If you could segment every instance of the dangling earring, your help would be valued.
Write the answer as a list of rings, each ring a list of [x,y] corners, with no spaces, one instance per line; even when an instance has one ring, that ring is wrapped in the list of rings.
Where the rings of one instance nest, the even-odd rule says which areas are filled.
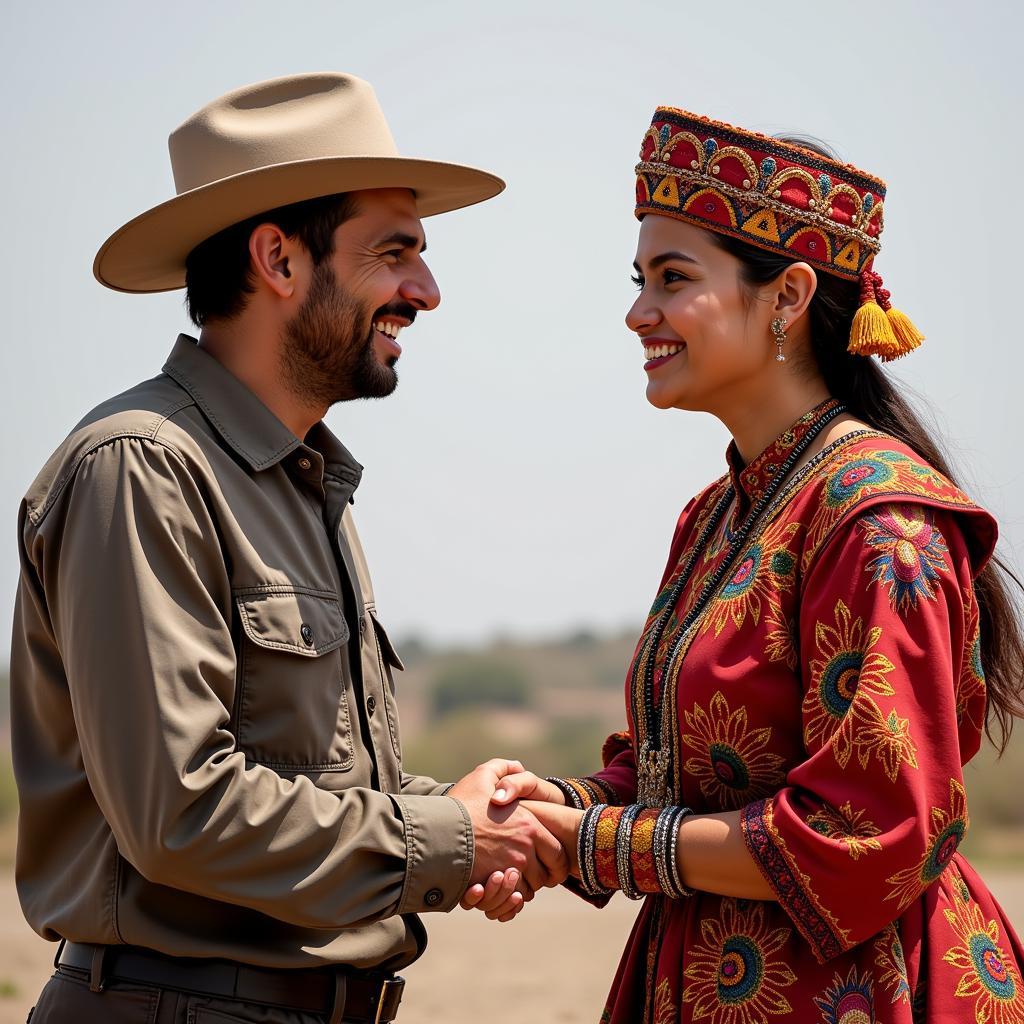
[[[786,357],[783,353],[783,346],[786,340],[786,336],[785,329],[788,322],[785,318],[778,317],[773,319],[770,326],[774,336],[777,347],[776,361],[781,362],[786,362]]]

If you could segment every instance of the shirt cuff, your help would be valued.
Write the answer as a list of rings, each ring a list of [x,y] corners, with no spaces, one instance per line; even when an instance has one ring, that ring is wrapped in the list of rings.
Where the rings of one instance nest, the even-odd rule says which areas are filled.
[[[454,798],[435,796],[394,795],[394,799],[400,811],[405,828],[406,850],[406,872],[397,913],[447,912],[455,907],[469,886],[475,855],[472,823],[462,803]]]

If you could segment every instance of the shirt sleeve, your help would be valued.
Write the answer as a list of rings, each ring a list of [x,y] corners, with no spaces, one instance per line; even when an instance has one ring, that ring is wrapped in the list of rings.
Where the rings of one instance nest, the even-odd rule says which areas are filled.
[[[438,796],[444,795],[453,787],[455,783],[440,783],[428,776],[414,775],[403,772],[401,778],[401,791],[403,795]]]
[[[459,801],[412,792],[392,796],[362,787],[328,793],[302,775],[284,777],[266,766],[248,764],[229,730],[237,661],[225,607],[230,607],[230,584],[201,489],[181,455],[158,440],[121,438],[109,442],[85,458],[68,487],[62,523],[45,552],[38,535],[28,540],[28,557],[41,579],[70,695],[82,760],[91,790],[124,858],[152,882],[249,908],[300,926],[331,929],[358,925],[400,913],[452,909],[468,884],[474,854],[471,822]]]
[[[939,877],[965,835],[968,823],[961,759],[977,750],[985,687],[978,657],[978,617],[967,545],[953,515],[916,505],[876,506],[844,525],[813,566],[805,582],[799,618],[800,656],[803,691],[801,714],[806,760],[788,773],[785,787],[773,796],[746,806],[740,820],[748,848],[779,900],[820,961],[826,961],[870,937],[894,920]]]

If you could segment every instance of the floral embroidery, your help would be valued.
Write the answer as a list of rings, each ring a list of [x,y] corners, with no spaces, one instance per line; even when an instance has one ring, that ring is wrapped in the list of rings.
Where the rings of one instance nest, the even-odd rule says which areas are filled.
[[[806,571],[840,522],[854,509],[866,501],[883,496],[906,500],[923,499],[931,506],[973,511],[978,509],[971,500],[945,478],[923,462],[909,448],[889,439],[886,448],[859,444],[854,456],[841,447],[828,465],[823,467],[821,489],[822,499],[811,520],[803,548],[802,571]]]
[[[739,630],[749,618],[756,625],[760,620],[763,607],[767,605],[770,613],[779,614],[779,595],[793,591],[797,556],[788,548],[800,527],[798,522],[776,524],[768,528],[757,541],[742,552],[714,603],[710,606],[701,626],[702,631],[714,630],[715,636],[719,636],[730,621]]]
[[[828,1024],[874,1024],[875,1018],[873,1004],[873,982],[869,974],[859,975],[855,963],[850,969],[845,979],[838,973],[833,975],[833,983],[822,994],[815,997],[814,1002],[822,1012],[822,1020]]]
[[[771,662],[781,662],[795,672],[799,661],[799,642],[798,625],[795,618],[769,614],[766,620],[765,654]]]
[[[701,941],[690,951],[684,973],[687,983],[683,990],[683,1002],[694,1004],[693,1015],[696,1020],[708,1018],[710,1024],[763,1024],[766,1016],[792,1013],[792,1007],[781,990],[797,981],[796,976],[783,960],[774,956],[790,938],[791,929],[784,927],[773,928],[765,922],[765,904],[759,901],[741,901],[726,897],[721,903],[720,919],[706,919],[701,922]]]
[[[910,1004],[910,991],[904,954],[896,923],[890,923],[876,938],[874,944],[875,954],[875,965],[880,971],[878,979],[881,986],[890,991],[892,1004],[902,1002]]]
[[[802,871],[773,822],[773,803],[769,798],[747,804],[741,812],[741,829],[748,849],[777,894],[779,900],[804,937],[822,960],[836,956],[849,946],[849,930],[841,927],[833,914],[825,908],[813,890],[811,879]]]
[[[993,920],[986,921],[977,902],[965,896],[954,887],[953,908],[943,910],[945,918],[961,941],[944,954],[943,960],[962,972],[954,994],[957,998],[974,999],[974,1019],[977,1024],[1020,1024],[1024,1021],[1024,987],[1013,959],[1004,952],[997,922]]]
[[[857,741],[858,718],[862,718],[859,706],[851,713],[857,693],[893,696],[894,690],[885,677],[895,669],[892,662],[874,649],[883,634],[879,626],[865,632],[863,618],[854,619],[845,602],[838,600],[835,607],[835,626],[819,622],[815,626],[816,649],[819,656],[810,662],[811,682],[803,702],[804,742],[810,751],[830,740],[838,763],[845,768]]]
[[[852,859],[856,860],[869,850],[879,851],[883,848],[881,842],[873,837],[880,835],[880,830],[871,821],[864,819],[865,810],[852,811],[851,802],[847,801],[838,809],[827,805],[807,818],[807,824],[818,833],[827,837],[836,839],[844,844]]]
[[[973,588],[967,586],[963,593],[965,630],[964,634],[967,644],[956,686],[956,714],[958,724],[962,724],[965,716],[980,730],[983,726],[986,684],[982,659],[979,609]]]
[[[685,762],[685,771],[699,782],[701,792],[713,806],[729,809],[739,808],[751,800],[775,791],[784,780],[783,757],[765,750],[771,735],[771,728],[748,729],[747,709],[743,706],[731,712],[723,694],[719,691],[714,694],[708,711],[695,704],[692,712],[684,712],[686,726],[693,731],[683,735],[683,742],[691,747],[696,755]]]
[[[668,978],[664,977],[659,982],[655,991],[653,1024],[675,1024],[678,1017],[676,1007],[676,1002],[673,996]]]
[[[900,718],[894,708],[885,717],[874,701],[867,697],[861,709],[863,723],[858,727],[854,741],[857,752],[858,762],[863,769],[867,769],[872,752],[882,765],[890,781],[895,782],[902,764],[918,769],[919,765],[916,756],[916,746],[909,733],[909,719]]]
[[[864,530],[866,543],[880,553],[866,565],[866,571],[872,574],[872,582],[878,582],[887,589],[894,608],[903,614],[917,607],[919,599],[935,600],[935,583],[940,575],[949,572],[946,557],[948,549],[940,533],[935,527],[933,514],[920,506],[904,505],[888,505],[861,520],[859,525]]]
[[[887,894],[886,899],[897,899],[900,913],[942,874],[955,853],[968,828],[966,793],[962,784],[955,779],[949,781],[949,811],[934,806],[931,811],[931,826],[927,847],[920,861],[915,865],[897,872],[885,880],[895,888]]]

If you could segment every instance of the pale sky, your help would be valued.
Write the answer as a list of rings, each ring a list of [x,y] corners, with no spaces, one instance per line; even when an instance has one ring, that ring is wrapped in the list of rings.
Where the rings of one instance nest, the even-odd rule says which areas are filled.
[[[636,241],[632,167],[654,107],[668,103],[758,130],[810,132],[889,184],[882,254],[876,263],[895,299],[929,335],[924,347],[897,366],[900,380],[927,397],[967,474],[963,484],[1000,517],[1004,552],[1018,568],[1024,558],[1024,476],[1017,444],[1024,433],[1021,356],[1018,179],[1023,161],[1020,5],[888,2],[883,4],[700,4],[651,0],[490,4],[461,0],[395,3],[65,2],[8,5],[1,47],[4,231],[0,268],[8,335],[3,350],[0,619],[10,623],[17,575],[16,517],[20,497],[54,447],[85,412],[104,398],[158,372],[179,331],[190,329],[178,293],[135,297],[106,291],[90,275],[95,249],[120,224],[173,194],[165,137],[197,107],[235,87],[285,73],[346,70],[373,82],[402,153],[472,163],[506,177],[508,190],[491,203],[428,220],[429,262],[442,289],[443,303],[404,334],[400,390],[387,401],[336,406],[327,421],[366,468],[355,508],[385,624],[398,637],[414,632],[440,642],[554,634],[578,626],[613,628],[640,623],[658,584],[676,516],[689,496],[722,471],[727,434],[707,416],[653,410],[645,401],[641,349],[622,321],[635,291],[628,280]]]

